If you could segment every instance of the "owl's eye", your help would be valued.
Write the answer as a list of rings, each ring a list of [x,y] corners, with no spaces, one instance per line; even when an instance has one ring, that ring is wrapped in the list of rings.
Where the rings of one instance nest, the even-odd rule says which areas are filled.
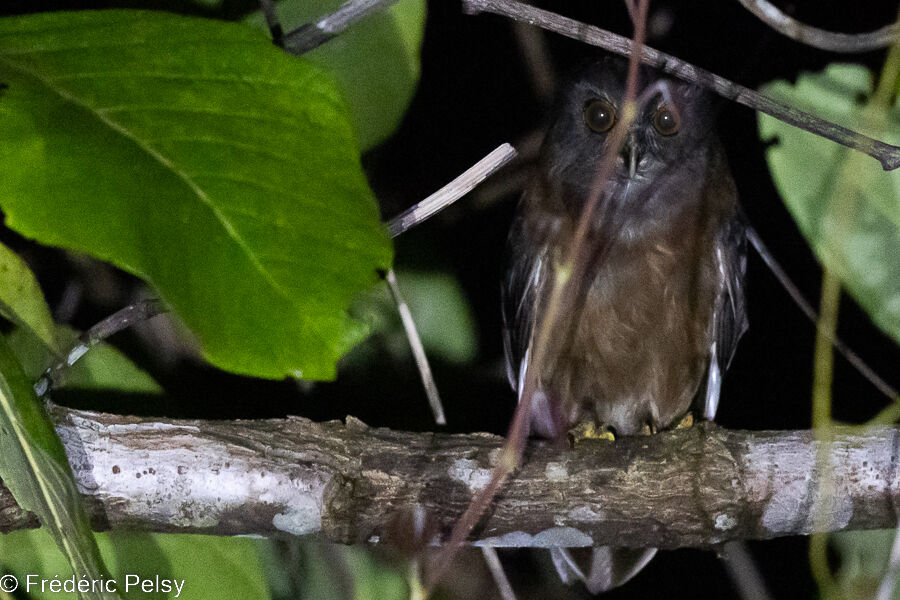
[[[614,107],[607,101],[600,99],[596,99],[587,103],[584,109],[584,119],[586,124],[594,131],[600,133],[609,131],[615,123],[616,117],[616,112]]]
[[[677,113],[663,105],[655,113],[653,121],[654,128],[662,135],[667,136],[671,136],[678,132],[680,123]]]

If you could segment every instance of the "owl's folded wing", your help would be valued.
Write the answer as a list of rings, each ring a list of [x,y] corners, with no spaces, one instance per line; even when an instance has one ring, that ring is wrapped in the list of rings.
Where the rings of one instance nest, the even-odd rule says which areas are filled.
[[[748,322],[746,314],[743,281],[746,265],[746,220],[739,210],[737,215],[723,229],[716,243],[716,259],[719,282],[713,321],[713,337],[704,406],[704,416],[708,419],[714,419],[718,406],[722,376],[729,366],[741,337],[748,327]]]

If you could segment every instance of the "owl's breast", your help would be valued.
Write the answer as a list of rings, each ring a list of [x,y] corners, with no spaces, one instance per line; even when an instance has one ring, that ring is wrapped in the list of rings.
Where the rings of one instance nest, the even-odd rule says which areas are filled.
[[[574,316],[578,321],[569,330],[571,338],[559,347],[563,354],[556,363],[551,387],[583,408],[587,407],[598,421],[612,426],[625,435],[637,432],[647,423],[663,429],[687,411],[704,375],[711,341],[711,324],[716,291],[711,269],[715,269],[713,248],[705,243],[703,232],[692,230],[696,225],[686,221],[663,234],[620,248],[613,247],[591,276],[592,280],[585,294],[583,306]]]

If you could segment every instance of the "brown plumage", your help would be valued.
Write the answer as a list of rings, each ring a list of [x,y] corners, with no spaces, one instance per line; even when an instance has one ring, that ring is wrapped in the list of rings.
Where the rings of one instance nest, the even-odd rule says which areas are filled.
[[[532,431],[545,437],[563,436],[569,427],[587,419],[612,428],[619,435],[632,435],[647,426],[653,431],[674,425],[696,402],[700,413],[711,419],[717,407],[721,377],[746,326],[742,287],[745,239],[735,186],[714,131],[708,97],[686,83],[663,79],[651,71],[641,71],[643,99],[608,181],[595,182],[623,96],[625,71],[623,62],[603,58],[584,69],[560,97],[542,149],[538,172],[523,197],[510,234],[510,262],[503,288],[505,343],[511,384],[522,394],[526,375],[534,379]],[[591,197],[596,198],[585,242],[579,250],[553,323],[547,323],[548,303],[571,250],[575,232]],[[631,576],[630,567],[647,561],[646,553],[607,553],[606,581],[592,587],[603,590]],[[533,340],[549,326],[548,343],[539,357]],[[615,565],[617,556],[628,556],[627,565]]]

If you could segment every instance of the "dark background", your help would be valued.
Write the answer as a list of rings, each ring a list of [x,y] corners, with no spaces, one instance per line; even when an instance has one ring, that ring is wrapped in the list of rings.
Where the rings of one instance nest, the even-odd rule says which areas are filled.
[[[419,88],[402,125],[392,139],[363,157],[365,167],[387,218],[433,192],[505,140],[516,145],[541,128],[548,103],[534,89],[510,21],[493,15],[465,16],[455,0],[430,1]],[[433,364],[452,431],[505,431],[515,400],[503,376],[498,283],[501,278],[506,231],[518,196],[516,184],[527,176],[528,161],[520,158],[482,192],[470,196],[397,241],[397,266],[451,272],[460,280],[476,317],[480,342],[478,361],[464,366]],[[293,383],[261,381],[224,374],[190,360],[163,361],[134,335],[116,342],[151,371],[167,390],[166,400],[60,394],[58,401],[120,412],[215,418],[278,416],[291,413],[324,420],[352,414],[373,425],[422,430],[433,426],[413,363],[389,359],[341,374],[337,382],[299,387]],[[751,250],[747,276],[750,329],[744,337],[726,379],[718,420],[727,427],[750,429],[809,428],[814,329]],[[879,72],[885,52],[843,56],[804,47],[771,31],[733,0],[696,0],[688,2],[651,2],[651,18],[671,24],[647,40],[650,45],[752,88],[776,78],[794,79],[801,71],[816,71],[835,61],[860,62]],[[821,272],[773,187],[752,111],[723,101],[720,108],[719,128],[748,218],[809,300],[817,304]],[[683,550],[662,553],[631,583],[606,598],[736,597],[729,580],[712,552]],[[805,538],[787,538],[749,544],[776,598],[812,597],[816,590],[809,573]],[[897,2],[811,1],[776,4],[803,21],[820,27],[851,33],[876,29],[897,19]],[[896,387],[900,353],[894,343],[879,332],[850,298],[843,298],[839,333],[864,360]],[[7,14],[74,8],[135,7],[235,18],[256,8],[253,0],[226,0],[219,10],[206,10],[178,0],[53,2],[21,0],[0,9]],[[5,230],[0,237],[30,258],[53,307],[76,279],[99,267],[76,263],[57,250],[37,247]],[[841,358],[835,359],[834,416],[850,422],[864,422],[886,404],[886,400]],[[538,5],[628,36],[632,32],[622,1],[563,0]],[[121,274],[113,274],[106,289],[86,294],[69,319],[74,326],[84,329],[125,303],[136,282]],[[576,42],[546,33],[553,69],[559,75],[592,51]],[[506,555],[514,587],[532,589],[537,579],[532,552]]]

